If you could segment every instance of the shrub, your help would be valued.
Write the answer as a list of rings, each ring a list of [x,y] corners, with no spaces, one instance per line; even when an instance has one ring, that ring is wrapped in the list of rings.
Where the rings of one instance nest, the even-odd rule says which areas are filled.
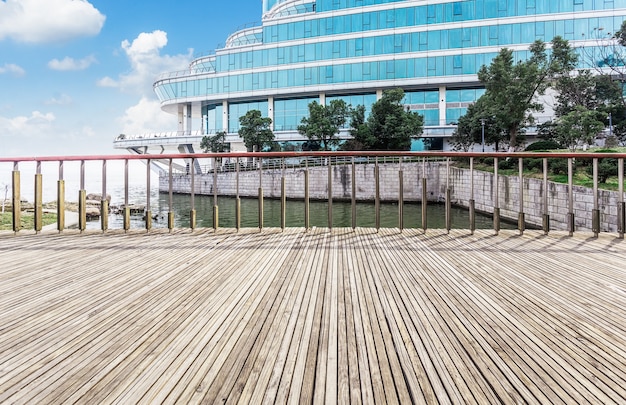
[[[541,158],[526,158],[528,159],[524,159],[524,167],[528,170],[539,170],[539,171],[543,170],[543,159]]]
[[[550,171],[554,174],[567,174],[568,172],[568,160],[566,159],[549,159],[548,162],[548,166]],[[575,165],[576,161],[574,161],[573,168],[574,171],[575,169]]]
[[[529,145],[525,148],[525,151],[546,151],[558,149],[562,149],[562,146],[558,143],[554,141],[550,140],[542,140],[533,143]]]
[[[499,169],[505,170],[510,169],[514,169],[518,164],[518,159],[508,158],[509,159],[505,159],[499,160],[498,165]]]

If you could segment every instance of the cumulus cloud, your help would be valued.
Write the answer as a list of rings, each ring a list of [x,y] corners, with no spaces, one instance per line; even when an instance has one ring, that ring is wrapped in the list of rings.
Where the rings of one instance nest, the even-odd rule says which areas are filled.
[[[152,100],[143,96],[137,104],[126,109],[124,116],[118,119],[120,125],[124,134],[138,134],[162,132],[168,128],[172,128],[172,125],[175,124],[175,119],[172,115],[161,112],[160,103],[156,100]]]
[[[93,64],[97,62],[95,56],[91,55],[79,60],[76,60],[70,57],[66,57],[62,60],[54,59],[48,62],[48,67],[51,69],[61,71],[75,71],[84,70]]]
[[[5,0],[0,2],[0,40],[10,38],[18,42],[33,43],[49,43],[69,40],[80,37],[97,35],[103,27],[106,17],[86,0]]]
[[[150,33],[141,33],[132,42],[125,40],[120,44],[128,59],[131,66],[131,71],[116,78],[105,77],[98,81],[98,85],[105,87],[116,87],[125,92],[135,94],[142,96],[152,95],[152,85],[155,78],[161,73],[169,71],[184,70],[188,65],[191,59],[193,50],[190,49],[187,54],[173,55],[161,55],[161,51],[167,44],[167,33],[160,30],[156,30]]]
[[[30,116],[20,116],[9,118],[0,116],[0,133],[7,136],[17,135],[26,136],[40,132],[50,127],[50,126],[56,119],[55,115],[51,113],[42,113],[38,111],[33,111]]]
[[[0,66],[0,74],[10,74],[14,76],[15,77],[20,77],[25,75],[25,70],[19,66],[14,64],[5,64],[4,66]]]

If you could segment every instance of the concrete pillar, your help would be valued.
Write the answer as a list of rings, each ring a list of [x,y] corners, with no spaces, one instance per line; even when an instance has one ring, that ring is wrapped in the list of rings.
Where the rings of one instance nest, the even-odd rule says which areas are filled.
[[[320,105],[326,105],[326,97],[325,93],[320,93],[319,96],[319,101]]]
[[[446,125],[446,91],[446,87],[444,86],[440,86],[439,89],[439,125]]]
[[[383,95],[383,91],[382,89],[378,89],[376,92],[376,97],[377,101],[381,99]]]
[[[229,106],[228,105],[228,101],[224,100],[223,102],[223,106],[222,125],[223,131],[227,132],[228,134],[228,110]],[[216,117],[217,121],[218,117]]]
[[[190,103],[186,105],[186,126],[185,131],[186,129],[186,134],[191,134],[192,128],[192,106]]]
[[[178,129],[178,133],[183,133],[185,128],[184,124],[185,120],[185,112],[184,105],[182,104],[178,104]]]
[[[271,123],[270,128],[273,132],[274,128],[274,98],[272,97],[268,97],[268,117],[272,120]]]

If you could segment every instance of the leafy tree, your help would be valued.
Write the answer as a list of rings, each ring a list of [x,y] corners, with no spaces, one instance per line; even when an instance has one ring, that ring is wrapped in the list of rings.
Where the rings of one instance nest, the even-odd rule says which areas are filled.
[[[372,150],[410,150],[412,138],[419,137],[423,131],[423,116],[405,109],[402,103],[404,93],[403,89],[385,90],[381,99],[374,103],[367,121],[364,118],[364,108],[358,107],[356,111],[352,116],[352,128],[351,133],[355,140],[363,145],[363,149]]]
[[[267,117],[262,117],[260,110],[250,110],[243,116],[239,118],[240,124],[239,135],[243,140],[248,151],[261,152],[267,147],[271,147],[274,140],[274,135],[270,127],[272,120]]]
[[[212,136],[204,136],[201,141],[200,146],[204,153],[209,153],[207,152],[217,153],[226,152],[230,150],[230,145],[226,141],[226,131],[221,131]]]
[[[322,105],[315,101],[311,102],[308,106],[310,116],[302,118],[301,123],[298,127],[299,133],[305,136],[311,141],[319,141],[323,150],[329,150],[329,147],[338,145],[340,140],[337,136],[345,123],[349,112],[349,107],[341,98],[330,101],[329,105]]]
[[[538,39],[530,47],[530,56],[529,60],[514,62],[512,49],[503,48],[488,67],[483,65],[478,73],[478,78],[485,86],[486,92],[481,97],[484,101],[484,109],[488,117],[493,117],[495,123],[501,131],[508,133],[509,148],[513,149],[517,146],[518,136],[525,126],[533,122],[532,113],[543,111],[543,105],[537,100],[537,96],[543,95],[550,84],[560,76],[572,70],[577,62],[577,56],[567,41],[559,37],[555,37],[552,42],[552,48],[549,54],[546,48],[546,44]]]
[[[455,149],[460,150],[469,151],[470,147],[475,143],[482,144],[483,126],[483,120],[484,122],[485,145],[495,144],[495,149],[498,150],[500,144],[506,141],[507,135],[496,124],[493,116],[491,116],[486,104],[486,99],[481,97],[476,103],[470,104],[466,113],[460,117],[452,139]]]
[[[555,131],[556,135],[555,140],[559,143],[568,147],[571,151],[575,151],[580,142],[589,144],[593,142],[594,136],[604,128],[604,124],[601,120],[602,118],[599,112],[593,110],[589,110],[582,106],[576,106],[575,109],[557,120]]]

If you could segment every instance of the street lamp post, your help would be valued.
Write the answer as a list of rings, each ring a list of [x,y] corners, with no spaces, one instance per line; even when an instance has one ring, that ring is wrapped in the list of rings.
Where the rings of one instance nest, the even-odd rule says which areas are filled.
[[[485,120],[486,119],[482,118],[479,120],[481,121],[482,133],[482,152],[485,152]]]

